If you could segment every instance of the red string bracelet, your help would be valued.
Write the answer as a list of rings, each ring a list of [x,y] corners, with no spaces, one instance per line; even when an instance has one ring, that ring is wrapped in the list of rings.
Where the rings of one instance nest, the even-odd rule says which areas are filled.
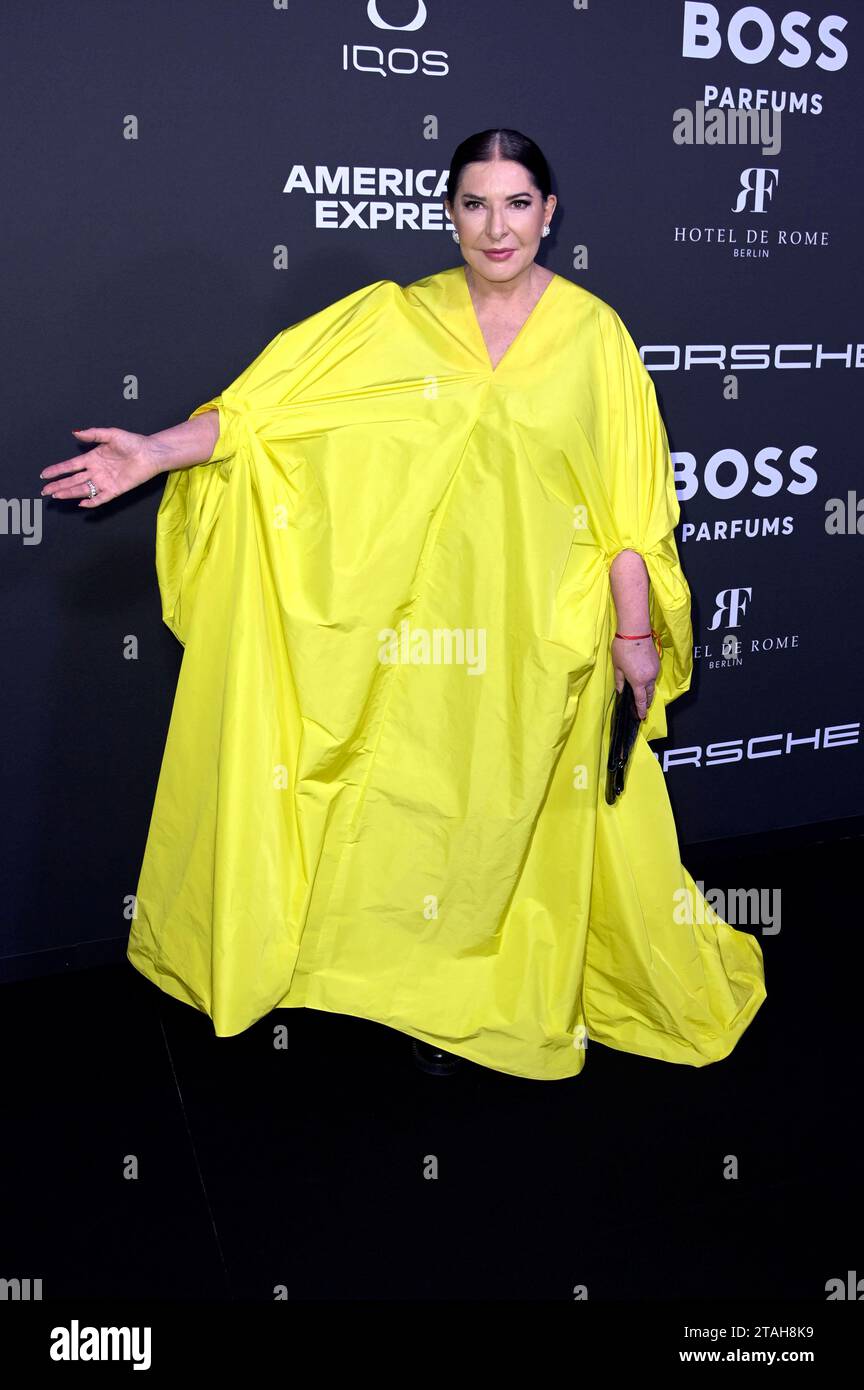
[[[642,640],[649,637],[654,639],[658,647],[658,655],[662,656],[662,642],[658,632],[652,628],[648,633],[631,635],[616,632],[614,637],[626,640]]]

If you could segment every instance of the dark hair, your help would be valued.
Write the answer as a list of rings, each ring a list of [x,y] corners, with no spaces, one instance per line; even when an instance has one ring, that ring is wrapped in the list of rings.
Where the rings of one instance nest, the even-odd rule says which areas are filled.
[[[447,197],[452,207],[464,167],[473,162],[487,161],[496,157],[521,163],[531,175],[544,200],[551,194],[551,175],[545,156],[535,142],[517,130],[505,128],[494,128],[472,134],[458,145],[450,161],[447,184]]]

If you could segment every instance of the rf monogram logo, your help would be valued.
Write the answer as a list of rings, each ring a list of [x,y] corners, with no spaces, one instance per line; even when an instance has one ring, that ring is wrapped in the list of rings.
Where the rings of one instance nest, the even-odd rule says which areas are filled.
[[[756,213],[765,212],[765,202],[771,200],[775,188],[779,180],[779,170],[775,168],[758,168],[754,167],[742,170],[740,181],[742,189],[733,210],[740,213],[748,207],[748,195],[752,195],[752,211]]]
[[[752,595],[751,587],[745,588],[731,588],[719,591],[716,597],[717,606],[709,630],[715,630],[721,625],[724,613],[728,613],[728,620],[724,625],[730,628],[738,627],[741,619],[746,612],[748,601]]]

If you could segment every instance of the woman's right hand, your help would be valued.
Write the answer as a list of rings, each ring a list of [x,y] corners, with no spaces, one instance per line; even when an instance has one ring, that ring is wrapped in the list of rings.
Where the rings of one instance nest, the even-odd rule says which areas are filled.
[[[158,460],[158,451],[151,447],[148,436],[113,427],[72,430],[77,439],[85,443],[96,443],[96,447],[84,454],[49,465],[41,472],[40,477],[51,480],[42,490],[42,495],[63,500],[81,499],[78,506],[94,509],[146,482],[162,470]],[[86,480],[92,480],[98,494],[91,498]]]

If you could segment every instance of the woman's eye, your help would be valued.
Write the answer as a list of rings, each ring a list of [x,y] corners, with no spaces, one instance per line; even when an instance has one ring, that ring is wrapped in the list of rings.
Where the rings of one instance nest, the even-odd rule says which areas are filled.
[[[528,207],[530,204],[527,199],[517,199],[512,202],[511,206],[516,207]],[[467,209],[471,209],[480,206],[479,200],[466,200],[463,206]]]

